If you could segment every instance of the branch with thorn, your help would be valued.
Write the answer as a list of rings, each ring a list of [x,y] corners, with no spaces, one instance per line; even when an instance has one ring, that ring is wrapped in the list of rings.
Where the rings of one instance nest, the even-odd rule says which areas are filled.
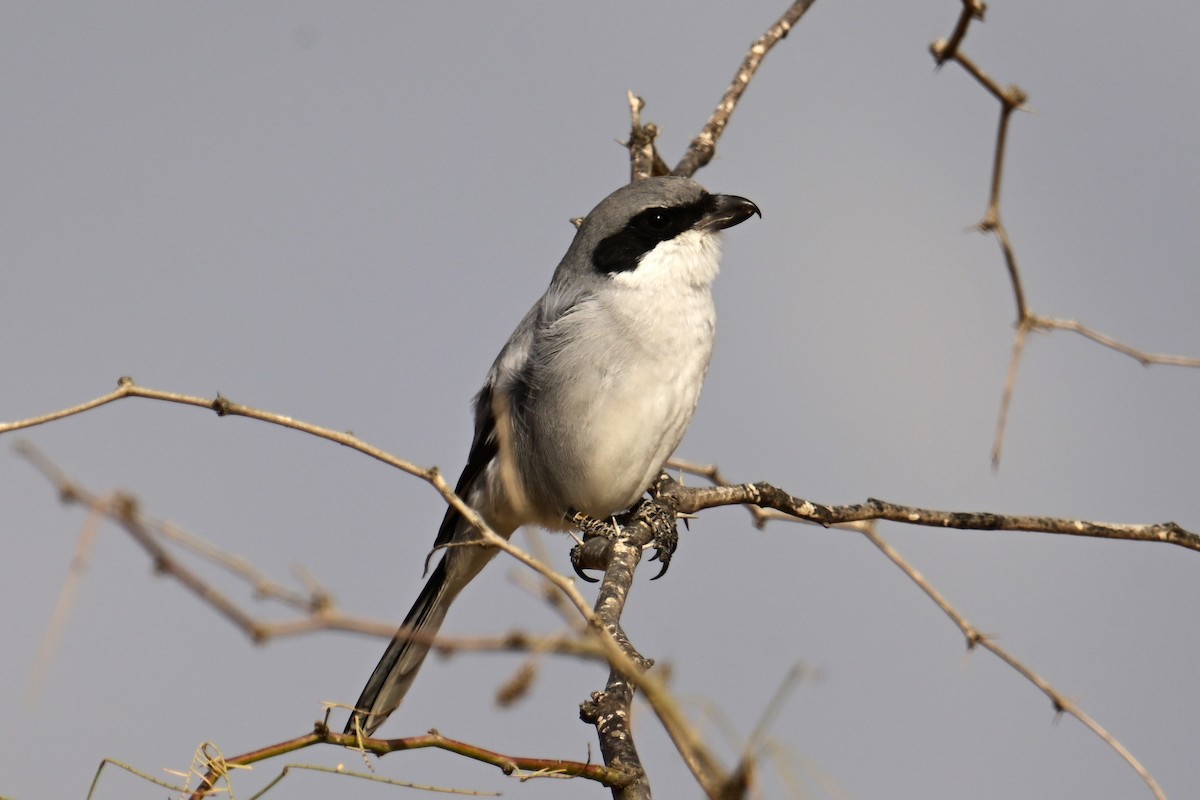
[[[1149,353],[1126,344],[1073,320],[1048,317],[1037,314],[1029,306],[1014,247],[1001,217],[1001,191],[1010,122],[1014,111],[1024,110],[1029,95],[1017,85],[1003,87],[963,52],[962,46],[971,24],[984,19],[986,5],[980,0],[962,0],[962,9],[950,39],[938,39],[929,46],[938,69],[950,61],[958,64],[982,86],[1000,105],[1000,114],[992,161],[992,173],[987,205],[984,215],[976,227],[981,232],[993,234],[999,244],[1011,284],[1016,312],[1015,333],[998,415],[991,456],[993,468],[998,468],[1001,458],[1008,417],[1015,390],[1016,379],[1029,332],[1063,330],[1077,333],[1103,346],[1135,359],[1145,367],[1153,364],[1200,368],[1200,358]]]

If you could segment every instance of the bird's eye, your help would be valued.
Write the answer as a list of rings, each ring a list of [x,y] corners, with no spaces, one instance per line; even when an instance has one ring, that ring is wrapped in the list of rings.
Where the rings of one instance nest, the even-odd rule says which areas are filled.
[[[654,208],[646,211],[641,214],[641,220],[645,227],[653,231],[664,231],[671,225],[671,216],[668,210],[663,208]]]

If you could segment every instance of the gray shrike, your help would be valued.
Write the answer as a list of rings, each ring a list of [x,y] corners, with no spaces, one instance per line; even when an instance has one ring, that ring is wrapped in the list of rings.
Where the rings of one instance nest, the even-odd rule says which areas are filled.
[[[605,198],[585,217],[543,296],[524,317],[495,360],[475,401],[475,432],[467,463],[455,489],[497,534],[507,538],[521,525],[534,524],[550,529],[568,528],[567,515],[576,511],[601,520],[633,506],[647,490],[683,436],[696,407],[713,346],[716,317],[710,287],[718,271],[721,230],[743,222],[760,209],[744,197],[711,194],[692,180],[679,177],[654,177],[626,185]],[[371,735],[402,702],[453,599],[496,553],[494,548],[450,547],[445,552],[363,690],[345,730]],[[450,507],[439,528],[434,548],[478,539],[478,532]]]

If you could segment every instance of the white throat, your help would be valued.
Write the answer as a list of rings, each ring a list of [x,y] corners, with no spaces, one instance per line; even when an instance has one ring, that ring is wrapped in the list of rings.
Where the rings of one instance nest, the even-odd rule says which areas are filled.
[[[695,230],[689,230],[669,240],[660,243],[642,257],[636,269],[616,274],[613,279],[616,284],[633,289],[677,290],[685,287],[698,288],[709,287],[718,273],[721,248],[719,235],[715,232]]]

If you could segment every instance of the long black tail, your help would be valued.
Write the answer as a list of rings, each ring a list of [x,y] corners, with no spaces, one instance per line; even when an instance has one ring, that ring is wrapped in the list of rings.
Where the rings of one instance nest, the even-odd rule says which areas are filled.
[[[360,729],[366,735],[371,735],[403,700],[430,648],[430,640],[440,628],[449,605],[466,581],[460,581],[456,587],[448,581],[447,562],[451,561],[449,552],[438,564],[366,684],[345,729],[345,733],[354,734]]]

